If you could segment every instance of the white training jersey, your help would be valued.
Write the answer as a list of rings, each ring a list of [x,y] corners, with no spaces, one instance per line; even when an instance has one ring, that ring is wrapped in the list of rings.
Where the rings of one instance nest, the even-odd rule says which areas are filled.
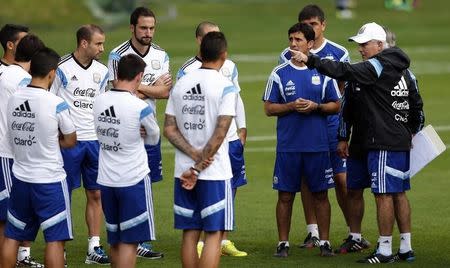
[[[227,136],[227,141],[233,141],[238,139],[237,130],[241,128],[246,128],[246,122],[244,105],[239,93],[238,97],[236,109],[236,116],[233,120],[228,131]],[[241,91],[238,80],[238,71],[235,63],[231,60],[227,59],[219,71],[223,76],[232,82],[239,92]],[[196,56],[191,58],[184,63],[180,69],[177,74],[177,80],[189,72],[200,68],[202,64],[201,59]]]
[[[115,89],[111,90],[98,96],[94,104],[95,128],[100,145],[100,151],[97,183],[101,185],[112,187],[125,187],[134,185],[142,180],[150,171],[148,166],[147,155],[144,145],[144,140],[140,134],[140,129],[142,125],[145,129],[147,134],[145,144],[149,144],[154,145],[158,142],[160,133],[154,114],[153,110],[149,104],[137,98],[129,92]]]
[[[7,108],[9,140],[12,146],[14,156],[13,173],[20,180],[31,183],[52,183],[61,181],[65,179],[66,174],[63,168],[63,161],[60,149],[59,140],[59,131],[64,134],[74,133],[76,130],[69,113],[69,106],[63,99],[41,88],[29,86],[19,88],[15,94],[10,98]]]
[[[117,47],[111,51],[108,59],[109,81],[117,80],[117,71],[118,63],[121,57],[131,53],[137,55],[142,58],[146,65],[143,78],[141,83],[145,85],[153,85],[158,78],[164,74],[169,72],[169,58],[167,53],[161,48],[153,42],[145,54],[141,54],[132,44],[130,39]],[[156,113],[156,99],[148,98],[144,100],[152,106],[153,111]]]
[[[19,86],[25,86],[29,84],[31,80],[31,75],[20,66],[15,64],[3,67],[2,73],[0,77],[0,157],[13,158],[13,155],[10,143],[6,134],[8,128],[7,121],[7,113],[6,111],[8,100],[16,91]]]
[[[94,128],[93,104],[96,97],[105,91],[105,87],[107,83],[108,73],[107,67],[94,59],[86,68],[75,58],[72,53],[61,58],[57,71],[57,75],[50,89],[52,93],[63,98],[69,105],[71,115],[77,131],[77,140],[85,141],[97,139]]]
[[[175,116],[178,128],[182,134],[186,139],[194,148],[201,149],[205,146],[213,134],[216,126],[218,116],[223,115],[235,116],[236,112],[236,105],[238,89],[227,79],[222,76],[218,71],[211,69],[206,69],[202,68],[190,72],[186,75],[180,78],[171,92],[166,108],[166,114]],[[223,142],[214,156],[214,160],[211,165],[200,173],[199,179],[204,180],[226,180],[232,178],[232,174],[228,150],[228,142]],[[193,159],[177,149],[175,155],[175,177],[179,178],[184,171],[194,164]]]
[[[6,63],[0,59],[0,77],[2,74],[4,69],[8,66],[10,65]]]

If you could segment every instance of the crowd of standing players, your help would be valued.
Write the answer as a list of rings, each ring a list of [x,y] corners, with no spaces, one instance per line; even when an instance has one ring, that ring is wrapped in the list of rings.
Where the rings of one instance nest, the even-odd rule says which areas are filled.
[[[104,51],[105,33],[99,26],[91,24],[81,26],[76,33],[77,46],[71,54],[61,57],[24,26],[7,24],[0,31],[0,40],[5,52],[0,64],[0,155],[1,159],[0,202],[0,267],[28,266],[44,267],[30,256],[30,249],[39,228],[43,231],[46,244],[45,267],[63,267],[65,263],[64,242],[72,239],[71,203],[72,191],[83,184],[87,201],[85,214],[88,231],[88,247],[85,264],[110,264],[114,267],[134,267],[137,256],[152,259],[163,258],[163,253],[154,251],[149,241],[155,240],[155,233],[151,184],[162,180],[161,142],[156,115],[156,99],[168,99],[163,134],[176,149],[175,159],[174,212],[175,228],[183,230],[181,254],[183,267],[218,267],[221,254],[239,257],[248,256],[227,239],[227,232],[233,230],[233,203],[237,188],[247,183],[243,153],[247,135],[244,106],[241,98],[236,65],[227,58],[227,42],[218,25],[211,22],[201,22],[194,33],[200,50],[179,69],[175,84],[170,73],[168,54],[153,42],[157,21],[154,13],[146,7],[137,7],[130,16],[131,38],[110,51],[107,67],[97,60]],[[306,223],[307,236],[301,246],[306,248],[319,247],[321,256],[360,251],[371,246],[361,235],[361,225],[364,209],[363,190],[370,186],[375,196],[380,235],[374,253],[359,261],[367,263],[385,263],[400,260],[412,261],[415,257],[411,244],[410,208],[405,192],[409,187],[409,152],[412,136],[422,128],[424,119],[417,81],[409,69],[409,59],[394,43],[393,33],[375,23],[367,23],[350,40],[358,43],[363,62],[350,64],[347,49],[323,37],[326,25],[324,12],[317,5],[307,5],[300,11],[297,23],[288,29],[289,46],[281,53],[279,64],[270,74],[263,97],[265,114],[277,117],[277,145],[272,187],[279,192],[276,213],[279,240],[274,257],[289,257],[289,235],[293,203],[296,193],[300,191]],[[334,252],[329,241],[330,207],[327,192],[333,186],[336,190],[336,196],[349,230],[348,237]],[[395,220],[399,227],[401,240],[398,254],[392,254],[392,230]],[[109,257],[99,242],[103,217],[110,249]]]

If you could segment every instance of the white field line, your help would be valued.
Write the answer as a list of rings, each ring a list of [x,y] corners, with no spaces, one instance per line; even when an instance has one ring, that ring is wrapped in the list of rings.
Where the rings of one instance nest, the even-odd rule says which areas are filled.
[[[245,149],[246,154],[247,153],[268,152],[275,152],[275,146],[257,147],[249,146],[247,145]],[[268,135],[266,136],[251,136],[247,137],[247,141],[250,142],[271,141],[275,141],[277,136],[273,135]],[[169,142],[163,140],[162,144],[162,148],[164,148],[163,153],[173,153],[174,151],[173,147],[171,146]],[[435,126],[434,129],[439,132],[445,132],[450,131],[450,125],[443,125],[441,126]],[[446,149],[450,148],[450,144],[446,144]]]

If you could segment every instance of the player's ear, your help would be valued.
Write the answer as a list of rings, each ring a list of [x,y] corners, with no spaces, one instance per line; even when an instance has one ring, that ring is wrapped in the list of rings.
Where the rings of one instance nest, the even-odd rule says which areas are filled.
[[[7,49],[12,50],[14,49],[14,42],[10,41],[7,41],[6,46]]]
[[[322,31],[325,31],[326,27],[326,21],[325,19],[322,23]]]
[[[314,44],[314,40],[309,40],[311,41],[307,41],[307,44],[308,50],[312,49],[312,48]]]

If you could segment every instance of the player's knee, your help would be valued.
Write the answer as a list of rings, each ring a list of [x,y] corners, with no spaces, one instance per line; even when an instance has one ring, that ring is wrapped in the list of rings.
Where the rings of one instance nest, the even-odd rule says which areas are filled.
[[[86,193],[88,202],[96,203],[100,203],[101,201],[101,194],[100,190],[87,190]]]
[[[316,192],[312,193],[313,197],[316,202],[324,202],[328,201],[328,192],[326,191],[319,191],[321,192]]]
[[[359,201],[363,200],[363,190],[358,189],[356,190],[352,189],[348,189],[347,194],[347,198],[353,201]]]
[[[294,202],[295,194],[293,193],[286,192],[282,192],[280,191],[278,195],[278,201],[284,204],[292,204]]]

